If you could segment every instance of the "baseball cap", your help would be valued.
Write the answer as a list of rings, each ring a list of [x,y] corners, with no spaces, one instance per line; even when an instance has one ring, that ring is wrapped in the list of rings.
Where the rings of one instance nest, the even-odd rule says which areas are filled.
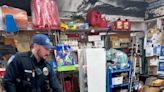
[[[55,46],[54,47],[50,41],[49,37],[47,35],[41,34],[37,34],[33,36],[32,39],[32,44],[36,44],[44,46],[46,48],[52,49],[56,47]]]

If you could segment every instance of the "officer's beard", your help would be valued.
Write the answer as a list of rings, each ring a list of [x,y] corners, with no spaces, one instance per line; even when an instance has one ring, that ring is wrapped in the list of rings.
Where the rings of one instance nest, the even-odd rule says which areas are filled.
[[[41,59],[39,61],[43,62],[47,60],[48,59],[46,59],[42,57],[38,57]]]
[[[50,60],[49,55],[44,56],[47,58],[40,57],[40,61],[43,62],[49,61]]]
[[[48,54],[46,55],[42,55],[39,49],[37,52],[38,60],[39,63],[41,61],[44,62],[49,60],[49,55]]]
[[[39,57],[38,62],[38,63],[42,63],[48,60],[41,57]]]
[[[37,61],[38,63],[41,62],[45,61],[45,59],[41,57],[39,53],[37,53]]]

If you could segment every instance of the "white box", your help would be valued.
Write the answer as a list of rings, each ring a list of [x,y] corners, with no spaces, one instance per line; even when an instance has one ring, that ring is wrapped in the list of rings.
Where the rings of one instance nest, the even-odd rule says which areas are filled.
[[[128,92],[128,89],[121,89],[120,92]]]
[[[88,36],[88,41],[100,41],[101,40],[101,36],[99,35],[91,35],[93,36]]]
[[[97,47],[101,48],[104,47],[104,41],[94,41],[94,46]]]
[[[121,77],[113,77],[112,80],[112,84],[114,85],[118,85],[123,83],[123,76],[119,76]]]
[[[152,58],[154,59],[150,59],[150,66],[157,66],[158,65],[158,61],[160,61],[156,58]]]

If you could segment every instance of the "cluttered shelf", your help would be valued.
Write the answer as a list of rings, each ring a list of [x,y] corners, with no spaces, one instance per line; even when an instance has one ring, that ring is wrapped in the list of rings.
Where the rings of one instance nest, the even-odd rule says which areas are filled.
[[[19,31],[22,32],[51,32],[60,31],[64,33],[73,33],[86,32],[90,32],[95,33],[93,32],[98,32],[107,33],[105,32],[112,33],[123,33],[138,32],[145,32],[142,30],[133,30],[129,31],[123,30],[111,30],[108,28],[92,28],[88,29],[74,29],[76,30],[69,29],[65,30],[55,29],[48,29],[50,30],[44,29],[46,30],[42,29],[43,30],[36,29],[38,30],[30,29],[19,29],[18,33]],[[6,32],[5,29],[0,29],[0,32]]]
[[[74,32],[94,32],[92,33],[97,32],[103,32],[101,33],[105,32],[114,33],[118,33],[122,32],[123,33],[136,32],[144,32],[141,30],[133,30],[129,31],[123,30],[112,30],[108,28],[92,28],[88,29],[81,29],[71,30],[69,29],[61,32],[67,33],[71,32],[69,33]]]
[[[111,73],[116,73],[123,72],[130,71],[130,68],[126,68],[128,69],[121,69],[111,70]]]
[[[128,83],[122,83],[124,84],[113,85],[112,88],[121,87],[128,86],[130,84]]]

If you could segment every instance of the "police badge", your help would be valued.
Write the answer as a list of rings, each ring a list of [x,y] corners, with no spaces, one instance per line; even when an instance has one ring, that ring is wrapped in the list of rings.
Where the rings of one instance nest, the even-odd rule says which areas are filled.
[[[47,67],[44,67],[43,69],[43,73],[46,77],[49,73],[49,71]]]

